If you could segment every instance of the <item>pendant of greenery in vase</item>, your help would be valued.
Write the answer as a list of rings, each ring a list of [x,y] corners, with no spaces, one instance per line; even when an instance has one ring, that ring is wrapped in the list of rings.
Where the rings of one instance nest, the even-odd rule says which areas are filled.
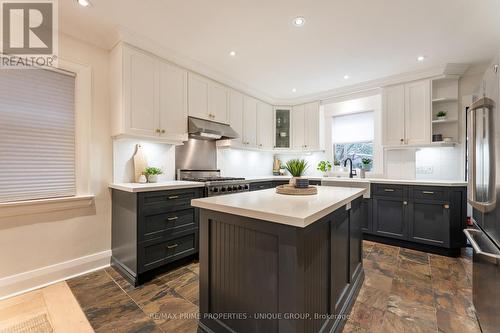
[[[285,163],[285,169],[289,172],[292,177],[290,180],[289,184],[293,186],[296,186],[297,182],[297,178],[301,178],[305,172],[308,167],[308,162],[303,159],[292,159]]]

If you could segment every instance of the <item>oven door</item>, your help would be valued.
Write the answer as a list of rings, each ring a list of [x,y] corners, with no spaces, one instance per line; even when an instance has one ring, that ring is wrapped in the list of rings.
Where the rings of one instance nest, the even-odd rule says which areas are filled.
[[[488,237],[480,228],[476,229],[467,229],[463,231],[474,249],[473,260],[473,301],[478,319],[483,333],[488,333],[499,332],[500,324],[500,250]]]

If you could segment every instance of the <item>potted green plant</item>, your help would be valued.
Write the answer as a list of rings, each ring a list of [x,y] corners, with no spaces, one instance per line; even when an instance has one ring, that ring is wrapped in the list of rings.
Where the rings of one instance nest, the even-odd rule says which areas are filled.
[[[362,158],[362,168],[367,171],[371,170],[370,169],[371,164],[372,160],[373,159],[367,158]]]
[[[164,172],[159,168],[155,167],[147,167],[144,171],[144,176],[145,174],[147,178],[149,183],[156,183],[158,179],[158,175],[160,175]]]
[[[328,172],[331,171],[332,167],[331,163],[329,161],[325,160],[323,161],[321,161],[318,163],[317,170],[323,172],[324,177],[326,177],[328,176]]]
[[[300,178],[308,167],[308,162],[303,159],[292,159],[285,163],[285,169],[289,172],[292,177],[290,181],[290,185],[296,186],[297,182],[297,179]]]
[[[439,111],[436,116],[437,116],[437,119],[440,120],[445,120],[447,115],[447,112],[443,111]]]

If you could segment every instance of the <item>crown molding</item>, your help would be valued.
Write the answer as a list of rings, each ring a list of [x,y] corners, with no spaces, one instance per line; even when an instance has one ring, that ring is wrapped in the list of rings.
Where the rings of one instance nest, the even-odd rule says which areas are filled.
[[[268,103],[275,105],[275,98],[261,91],[251,87],[246,84],[223,73],[205,64],[181,54],[178,52],[160,45],[156,42],[147,37],[138,34],[123,27],[119,27],[117,37],[113,46],[114,47],[121,42],[124,42],[138,48],[151,53],[168,61],[174,64],[218,82],[239,91]]]
[[[276,100],[277,103],[281,105],[294,105],[306,103],[314,101],[320,101],[340,99],[348,95],[358,94],[363,95],[376,93],[376,90],[389,85],[399,84],[412,81],[430,78],[449,76],[462,76],[470,66],[467,64],[445,64],[443,65],[422,70],[409,72],[393,75],[349,85],[318,93],[306,95],[293,99]]]

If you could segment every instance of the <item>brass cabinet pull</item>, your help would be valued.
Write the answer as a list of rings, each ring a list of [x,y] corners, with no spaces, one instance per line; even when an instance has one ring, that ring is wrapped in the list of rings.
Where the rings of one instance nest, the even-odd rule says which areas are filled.
[[[394,192],[394,189],[389,189],[387,188],[383,190],[386,192]]]
[[[451,207],[447,204],[446,203],[443,207],[446,209],[449,209]]]
[[[177,220],[179,218],[176,216],[172,217],[167,218],[168,222],[169,221]]]
[[[430,191],[422,191],[423,194],[434,194],[434,192]]]
[[[179,196],[169,196],[168,199],[170,200],[179,198]]]
[[[167,249],[173,249],[177,247],[179,245],[177,244],[173,244],[175,245],[171,245],[167,246]]]

